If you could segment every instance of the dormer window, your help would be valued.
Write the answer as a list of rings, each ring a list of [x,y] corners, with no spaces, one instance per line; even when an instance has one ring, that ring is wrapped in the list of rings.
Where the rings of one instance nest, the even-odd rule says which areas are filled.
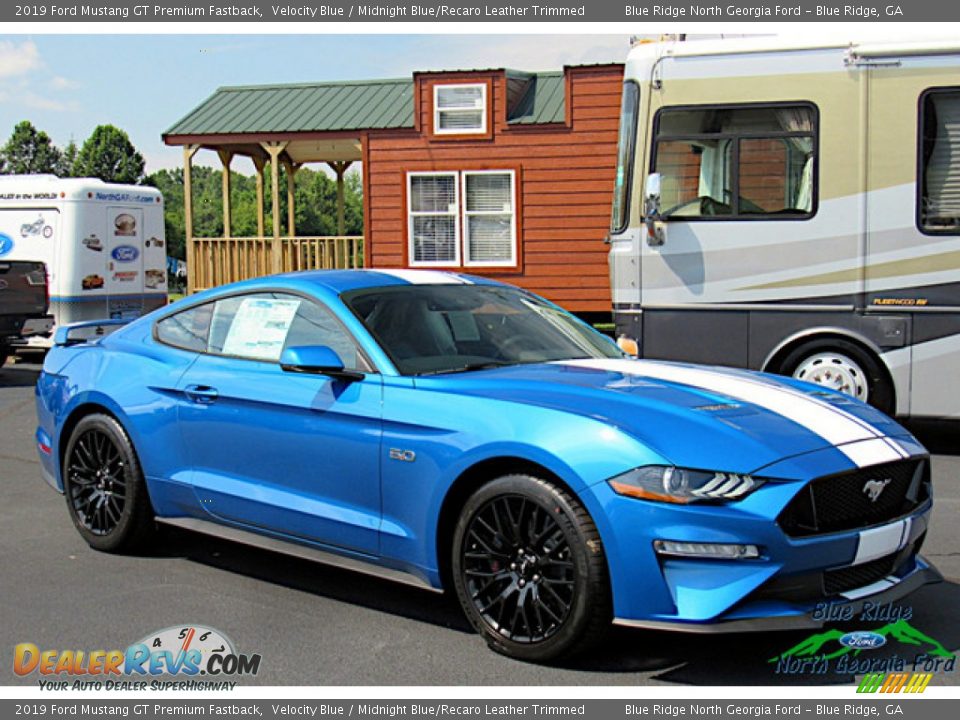
[[[474,84],[434,84],[434,96],[433,131],[435,135],[483,134],[487,132],[487,83],[478,83]]]

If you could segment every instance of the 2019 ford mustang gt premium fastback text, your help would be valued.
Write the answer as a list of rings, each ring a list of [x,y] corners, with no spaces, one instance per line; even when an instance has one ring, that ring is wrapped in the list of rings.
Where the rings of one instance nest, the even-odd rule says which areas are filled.
[[[872,407],[821,387],[751,372],[627,358],[611,341],[561,309],[531,293],[487,279],[430,271],[327,271],[271,276],[200,293],[125,325],[108,321],[61,328],[37,385],[38,449],[46,480],[65,495],[70,516],[87,543],[103,551],[129,551],[153,540],[157,521],[330,562],[434,589],[453,588],[468,618],[494,649],[527,660],[546,660],[581,650],[610,623],[694,631],[814,627],[817,604],[888,602],[940,577],[919,554],[932,509],[928,453],[907,431]]]

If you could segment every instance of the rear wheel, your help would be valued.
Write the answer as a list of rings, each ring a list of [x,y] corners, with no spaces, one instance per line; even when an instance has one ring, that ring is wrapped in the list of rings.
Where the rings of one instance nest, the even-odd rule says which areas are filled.
[[[605,556],[596,526],[582,505],[565,490],[549,482],[526,475],[508,475],[483,486],[467,501],[455,529],[452,563],[456,593],[469,620],[494,650],[516,658],[541,662],[580,652],[601,637],[611,621],[609,584]]]
[[[65,496],[71,518],[83,538],[93,548],[109,552],[122,552],[142,549],[155,533],[153,512],[136,453],[123,427],[113,418],[104,414],[94,414],[83,418],[70,435],[64,457],[63,472]]]
[[[780,370],[782,374],[829,388],[852,396],[864,402],[868,402],[884,412],[892,413],[894,409],[894,396],[892,387],[878,359],[854,343],[840,339],[825,339],[800,346],[785,357]]]

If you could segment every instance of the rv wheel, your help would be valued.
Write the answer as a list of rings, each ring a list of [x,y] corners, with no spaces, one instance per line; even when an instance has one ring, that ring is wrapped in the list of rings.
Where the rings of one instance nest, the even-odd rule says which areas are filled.
[[[894,412],[894,392],[879,360],[854,343],[839,339],[825,339],[800,346],[786,356],[780,367],[780,373],[850,395],[862,401],[867,402],[888,414]]]

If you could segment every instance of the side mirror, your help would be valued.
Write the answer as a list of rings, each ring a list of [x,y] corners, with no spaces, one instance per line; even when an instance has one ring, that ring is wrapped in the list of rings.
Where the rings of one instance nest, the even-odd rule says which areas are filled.
[[[662,178],[661,174],[655,172],[647,175],[645,186],[645,212],[648,214],[659,214]]]
[[[644,195],[644,220],[647,231],[647,244],[653,247],[661,246],[665,243],[666,235],[666,226],[661,215],[661,190],[662,178],[661,174],[656,172],[648,175],[646,179]]]
[[[285,349],[281,355],[280,360],[281,369],[287,372],[323,375],[346,381],[355,381],[363,378],[363,373],[345,370],[343,361],[333,349],[327,346],[293,346]]]

